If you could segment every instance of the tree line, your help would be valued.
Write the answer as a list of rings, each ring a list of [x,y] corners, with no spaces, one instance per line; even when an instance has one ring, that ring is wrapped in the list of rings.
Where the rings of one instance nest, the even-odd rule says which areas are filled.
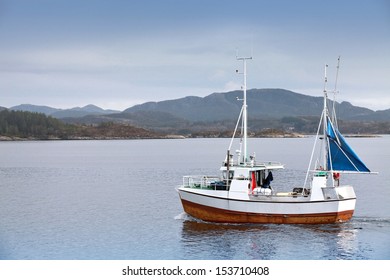
[[[70,139],[119,139],[150,138],[162,138],[165,136],[142,128],[138,128],[130,125],[108,122],[94,125],[72,124],[65,123],[58,119],[46,115],[42,113],[38,113],[23,111],[16,111],[4,110],[0,112],[0,136],[3,136],[13,138],[26,138],[43,140],[52,139],[61,139],[65,140]]]
[[[105,122],[98,124],[70,124],[44,114],[24,111],[1,110],[0,113],[0,136],[12,138],[25,138],[46,140],[47,139],[113,139],[121,138],[123,139],[146,138],[163,138],[170,134],[176,134],[187,135],[187,137],[231,137],[231,130],[228,123],[197,123],[192,126],[187,124],[186,130],[179,126],[175,128],[148,129],[115,122]],[[306,134],[314,134],[318,125],[318,119],[313,117],[286,117],[279,120],[253,120],[253,125],[250,129],[250,133],[252,137],[261,137],[299,133]],[[343,133],[360,134],[390,134],[390,122],[346,122],[340,121],[339,124]]]
[[[26,138],[31,137],[41,139],[48,139],[51,137],[59,137],[63,136],[70,127],[59,120],[52,117],[47,116],[42,113],[38,113],[22,111],[14,111],[4,110],[0,112],[0,135],[4,136]]]

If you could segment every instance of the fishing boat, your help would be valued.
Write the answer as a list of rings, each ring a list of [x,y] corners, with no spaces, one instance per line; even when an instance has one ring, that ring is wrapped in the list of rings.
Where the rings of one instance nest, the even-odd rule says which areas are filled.
[[[285,169],[281,162],[257,161],[255,153],[249,156],[247,142],[248,134],[247,123],[246,62],[253,57],[237,57],[243,64],[243,91],[242,106],[232,138],[218,176],[197,175],[184,176],[182,185],[177,188],[184,211],[189,215],[202,221],[218,223],[265,223],[288,224],[320,224],[344,222],[350,220],[354,213],[356,198],[353,186],[340,184],[340,175],[344,173],[361,173],[365,174],[372,173],[347,143],[345,139],[338,130],[334,107],[334,99],[332,114],[328,108],[328,103],[333,102],[328,99],[327,82],[327,64],[325,68],[324,103],[305,179],[302,185],[292,186],[290,191],[279,192],[272,185],[274,171]],[[241,122],[241,135],[236,157],[231,152],[231,148]],[[319,155],[318,159],[314,161],[314,155]],[[337,66],[337,75],[339,67],[339,58]]]

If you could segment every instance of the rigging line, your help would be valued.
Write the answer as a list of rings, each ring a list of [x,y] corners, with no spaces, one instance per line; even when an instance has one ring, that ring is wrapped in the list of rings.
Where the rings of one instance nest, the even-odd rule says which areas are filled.
[[[335,133],[334,133],[338,144],[341,144],[341,142],[339,138],[338,133],[336,133],[336,131],[339,132],[336,126],[336,129],[335,126],[334,126],[332,121],[331,121],[329,117],[328,116],[327,122],[328,120],[332,128]],[[328,133],[327,134],[328,136]]]
[[[344,155],[353,166],[357,172],[360,172],[358,168],[356,166],[351,160],[341,147],[336,141],[333,141],[337,146],[339,149]]]
[[[327,167],[328,171],[333,171],[333,166],[332,155],[330,149],[330,145],[329,140],[330,142],[330,137],[327,136],[327,140],[326,140],[328,144],[328,149],[327,156],[329,157],[329,161],[330,167]],[[331,175],[332,185],[333,186],[335,186],[335,180],[334,176],[332,176]],[[333,175],[333,172],[332,174]]]
[[[243,111],[243,107],[242,107],[237,121],[233,135],[231,139],[230,145],[229,146],[229,150],[231,150],[231,149],[235,135],[236,135],[237,129],[242,116]]]
[[[333,164],[331,150],[329,141],[330,137],[328,137],[328,135],[326,140],[328,145],[327,146],[327,156],[329,159],[330,166],[327,166],[327,170],[333,170]]]
[[[346,174],[365,174],[376,175],[380,173],[378,172],[373,172],[369,171],[371,172],[363,171],[351,171],[337,170],[333,170],[337,172],[337,173]]]
[[[357,173],[364,173],[359,170],[359,169],[350,158],[346,153],[341,147],[341,142],[338,136],[338,133],[337,134],[335,130],[336,141],[332,139],[331,139],[335,144],[337,147],[343,154],[355,169]],[[333,129],[334,129],[334,127],[332,123],[330,123]],[[374,173],[370,171],[366,173]],[[358,157],[357,159],[360,161],[361,161]],[[334,171],[332,166],[332,168],[331,170]],[[338,171],[343,171],[341,170],[335,170]],[[332,165],[332,161],[329,162],[331,162],[331,166]],[[338,130],[336,131],[338,132]],[[330,152],[329,154],[331,154]]]
[[[332,122],[330,122],[330,124],[332,128],[335,133],[336,141],[332,140],[337,146],[348,160],[353,166],[356,170],[357,172],[361,172],[359,170],[349,157],[344,151],[341,147],[341,142],[338,135],[338,130],[334,127]],[[331,155],[330,150],[330,146],[328,146],[329,150],[328,155]],[[332,161],[330,160],[331,165],[332,165]],[[333,168],[330,169],[333,170]]]
[[[310,159],[309,164],[306,175],[304,183],[304,187],[306,187],[307,182],[309,173],[310,171],[313,159],[315,150],[319,136],[320,129],[321,127],[324,114],[324,111],[321,115],[320,121],[318,127],[316,135],[316,137],[312,151]]]

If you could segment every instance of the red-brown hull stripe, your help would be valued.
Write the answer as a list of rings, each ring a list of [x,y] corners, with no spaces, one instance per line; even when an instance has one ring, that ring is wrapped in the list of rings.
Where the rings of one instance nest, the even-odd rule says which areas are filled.
[[[220,223],[263,223],[286,224],[320,224],[344,222],[350,220],[354,211],[350,210],[341,212],[325,213],[301,214],[264,214],[233,211],[211,207],[198,204],[182,199],[181,199],[184,210],[187,214],[204,221]]]

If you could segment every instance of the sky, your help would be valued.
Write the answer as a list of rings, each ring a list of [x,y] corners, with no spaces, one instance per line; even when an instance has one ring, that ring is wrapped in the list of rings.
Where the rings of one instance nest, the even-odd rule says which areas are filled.
[[[215,92],[223,92],[241,89],[243,77],[235,72],[242,69],[242,62],[236,60],[236,55],[254,57],[247,64],[247,88],[282,88],[309,95],[321,96],[324,88],[324,64],[328,65],[328,89],[333,90],[335,85],[337,58],[341,57],[337,88],[337,101],[347,101],[355,105],[377,110],[390,109],[390,0],[300,0],[290,1],[242,0],[238,1],[188,0],[0,0],[0,106],[8,107],[24,104],[46,105],[57,108],[68,108],[93,104],[106,109],[122,110],[140,103],[181,98],[187,96],[206,96]]]

